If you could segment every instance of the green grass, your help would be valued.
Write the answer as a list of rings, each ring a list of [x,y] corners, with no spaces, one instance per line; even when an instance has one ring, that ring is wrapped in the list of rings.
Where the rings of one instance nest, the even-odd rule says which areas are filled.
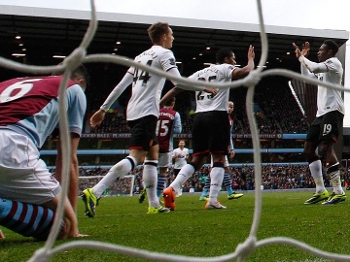
[[[204,202],[198,201],[199,195],[184,195],[177,199],[177,210],[168,214],[147,215],[147,203],[139,204],[137,197],[109,197],[101,199],[100,204],[96,209],[97,215],[93,220],[82,215],[83,211],[82,201],[79,200],[79,212],[78,216],[80,232],[90,236],[83,240],[93,240],[106,242],[153,251],[174,254],[206,257],[223,255],[234,252],[238,244],[244,242],[249,235],[253,219],[254,209],[254,193],[247,193],[241,199],[228,201],[225,194],[220,195],[221,204],[228,206],[226,210],[203,210]],[[325,251],[345,254],[349,254],[350,234],[349,201],[333,206],[323,206],[319,204],[308,206],[303,205],[304,201],[311,196],[312,192],[263,192],[262,214],[257,236],[258,240],[273,237],[280,236],[293,238]],[[2,229],[7,238],[0,242],[0,261],[12,262],[27,261],[33,254],[35,250],[44,246],[44,242],[36,242],[29,238],[25,238],[8,230]],[[328,261],[288,245],[280,244],[273,244],[256,250],[244,261],[319,261]],[[142,259],[125,256],[110,252],[87,249],[73,249],[54,255],[51,261],[82,261],[86,262],[105,261],[149,261]],[[74,240],[56,241],[55,246],[69,242]]]

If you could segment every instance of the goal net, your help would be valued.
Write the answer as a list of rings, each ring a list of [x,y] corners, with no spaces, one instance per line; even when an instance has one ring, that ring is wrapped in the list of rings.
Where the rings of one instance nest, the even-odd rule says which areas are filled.
[[[316,98],[317,96],[317,86],[306,83],[299,79],[293,79],[288,82],[288,84],[291,92],[303,116],[307,118],[308,122],[312,123],[316,114],[317,104]]]
[[[260,25],[261,51],[259,66],[244,79],[227,83],[206,83],[206,87],[219,88],[237,88],[243,86],[248,88],[246,99],[246,110],[251,130],[254,153],[255,199],[254,214],[249,236],[230,253],[222,256],[201,258],[156,252],[90,240],[77,240],[55,245],[55,241],[59,232],[60,224],[60,219],[63,215],[63,202],[67,194],[69,178],[70,147],[68,143],[69,139],[67,120],[64,101],[60,101],[60,129],[62,130],[61,139],[62,148],[67,149],[63,157],[63,169],[62,191],[60,202],[50,234],[44,247],[37,250],[29,261],[49,261],[54,254],[66,251],[75,248],[87,248],[119,253],[149,260],[201,262],[206,261],[243,261],[257,249],[269,245],[288,245],[330,260],[350,261],[350,256],[326,252],[289,237],[274,237],[263,239],[257,239],[262,210],[262,192],[260,188],[262,183],[261,174],[261,164],[260,143],[256,121],[254,115],[254,90],[261,78],[273,75],[280,75],[306,82],[313,85],[318,85],[319,81],[306,78],[297,73],[288,70],[274,69],[262,71],[262,67],[266,63],[268,54],[268,42],[263,21],[261,1],[257,0],[259,25]],[[107,63],[115,63],[130,67],[134,67],[174,81],[183,86],[203,86],[200,82],[194,82],[184,78],[173,76],[167,73],[133,61],[117,55],[101,54],[86,55],[87,48],[94,37],[97,27],[96,11],[94,1],[91,0],[91,18],[89,27],[79,47],[74,50],[60,65],[52,66],[35,66],[22,64],[0,57],[0,65],[5,68],[26,73],[43,74],[50,74],[55,71],[64,71],[69,72],[81,63],[93,63],[98,62]],[[108,194],[123,192],[130,194],[133,184],[133,175],[117,181]],[[95,183],[103,177],[88,177],[80,179],[81,183],[87,183],[86,188]],[[60,92],[66,89],[68,74],[64,74],[63,80],[60,86]],[[342,88],[326,83],[321,84],[328,88]],[[298,99],[302,101],[302,97]]]

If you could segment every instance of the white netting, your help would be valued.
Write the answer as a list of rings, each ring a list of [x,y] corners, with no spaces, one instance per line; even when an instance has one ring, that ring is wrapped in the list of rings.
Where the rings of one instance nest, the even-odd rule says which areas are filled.
[[[300,74],[291,71],[280,69],[274,69],[262,72],[263,66],[267,60],[268,48],[268,43],[262,15],[261,1],[257,0],[260,29],[260,33],[262,48],[262,54],[257,69],[250,73],[247,78],[230,83],[220,84],[207,83],[208,87],[223,88],[235,88],[243,85],[248,88],[246,100],[246,108],[249,122],[251,129],[254,152],[254,160],[255,164],[254,168],[256,188],[255,191],[255,206],[253,222],[249,236],[244,243],[239,244],[234,252],[226,255],[208,258],[198,257],[192,257],[160,253],[107,243],[85,240],[71,242],[52,248],[58,234],[59,225],[63,212],[63,199],[67,192],[69,168],[70,145],[67,118],[64,112],[65,99],[60,99],[60,115],[62,118],[60,122],[60,130],[62,130],[62,146],[65,150],[64,159],[62,187],[62,195],[53,227],[44,247],[35,252],[29,261],[42,262],[47,261],[56,253],[75,248],[87,248],[108,251],[136,257],[154,260],[171,261],[196,261],[200,262],[209,261],[230,261],[234,259],[238,261],[243,261],[256,249],[263,246],[274,244],[287,244],[295,247],[320,257],[340,261],[350,261],[350,256],[327,252],[314,248],[307,244],[287,237],[277,237],[260,240],[256,237],[260,222],[262,203],[262,193],[260,189],[261,181],[261,161],[259,141],[256,122],[254,117],[253,100],[255,85],[264,77],[274,75],[278,75],[301,80],[311,84],[317,85],[321,82],[305,77]],[[51,66],[39,66],[25,65],[8,60],[0,57],[0,65],[5,68],[33,74],[48,74],[59,71],[64,73],[64,77],[61,84],[59,93],[60,97],[65,98],[64,94],[70,72],[73,70],[81,63],[104,62],[120,64],[126,66],[131,66],[157,74],[185,85],[199,86],[203,84],[197,82],[193,82],[183,78],[178,78],[170,76],[164,72],[135,62],[127,58],[115,55],[102,54],[86,55],[86,48],[90,43],[94,36],[97,26],[95,6],[93,0],[91,0],[91,18],[89,27],[80,46],[73,51],[64,61],[61,65]],[[349,89],[322,82],[323,86],[343,91],[350,91]]]

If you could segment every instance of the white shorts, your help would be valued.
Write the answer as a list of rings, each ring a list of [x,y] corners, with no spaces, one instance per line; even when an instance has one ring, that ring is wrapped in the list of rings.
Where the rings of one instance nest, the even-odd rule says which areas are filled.
[[[172,152],[167,152],[169,153],[159,153],[158,167],[167,167],[172,164]]]
[[[25,136],[12,131],[0,129],[0,198],[33,204],[40,205],[53,199],[61,190],[59,183],[52,175],[49,171],[44,161],[40,159],[40,153],[31,140]]]

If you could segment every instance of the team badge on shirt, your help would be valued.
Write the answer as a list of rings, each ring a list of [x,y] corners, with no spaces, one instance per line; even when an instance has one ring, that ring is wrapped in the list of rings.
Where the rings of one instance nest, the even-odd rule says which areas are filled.
[[[175,59],[171,58],[169,60],[169,64],[172,65],[176,65]]]

